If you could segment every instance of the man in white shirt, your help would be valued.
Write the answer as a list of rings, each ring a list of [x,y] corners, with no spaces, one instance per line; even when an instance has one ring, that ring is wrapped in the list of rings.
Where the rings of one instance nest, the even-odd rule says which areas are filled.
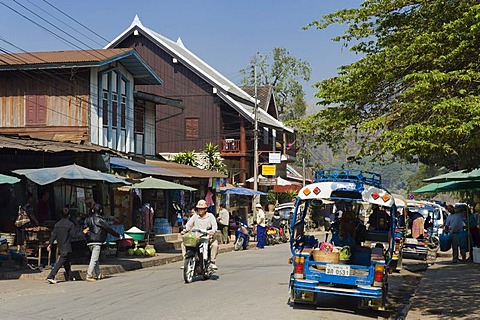
[[[211,212],[207,212],[208,206],[205,200],[199,200],[196,207],[197,208],[197,212],[191,216],[186,225],[184,230],[180,233],[183,234],[193,229],[207,230],[210,236],[210,244],[209,242],[211,260],[210,267],[215,270],[218,269],[215,263],[218,252],[218,241],[213,238],[214,235],[218,228],[217,223],[215,217]],[[183,241],[181,245],[183,258],[185,256],[186,250]]]
[[[256,212],[257,232],[257,248],[263,249],[264,248],[266,227],[265,214],[262,208],[261,204],[257,203],[255,206]]]
[[[228,231],[230,214],[226,207],[224,203],[220,204],[220,210],[218,214],[218,223],[220,228],[222,232],[222,239],[224,244],[230,243],[229,242]]]

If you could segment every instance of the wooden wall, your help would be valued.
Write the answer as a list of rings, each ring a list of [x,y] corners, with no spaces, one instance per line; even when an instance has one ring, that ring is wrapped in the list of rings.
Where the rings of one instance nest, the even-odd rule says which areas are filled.
[[[19,133],[45,139],[66,140],[88,140],[88,132],[89,70],[78,70],[21,71],[8,71],[0,72],[0,133]],[[39,98],[40,104],[45,104],[44,114],[39,122],[29,121],[32,117],[28,114],[27,105],[32,103],[29,97],[35,97],[36,94]]]
[[[137,90],[175,99],[182,99],[185,109],[182,113],[180,109],[164,105],[157,105],[156,136],[156,152],[180,152],[192,150],[200,151],[208,141],[218,145],[223,137],[223,127],[221,117],[221,112],[234,112],[232,108],[219,99],[213,92],[213,87],[180,63],[173,64],[172,56],[143,36],[130,36],[116,47],[133,47],[164,81],[163,85],[153,86],[135,86]],[[198,119],[199,129],[197,138],[187,138],[186,133],[186,119]]]

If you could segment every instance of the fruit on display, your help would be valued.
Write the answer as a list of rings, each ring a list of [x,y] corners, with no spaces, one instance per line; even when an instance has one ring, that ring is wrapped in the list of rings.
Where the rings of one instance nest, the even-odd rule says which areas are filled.
[[[153,248],[149,248],[144,251],[146,251],[146,255],[151,256],[155,256],[156,252],[157,251]]]
[[[131,248],[129,249],[128,249],[127,253],[129,256],[133,256],[135,253],[135,249]]]

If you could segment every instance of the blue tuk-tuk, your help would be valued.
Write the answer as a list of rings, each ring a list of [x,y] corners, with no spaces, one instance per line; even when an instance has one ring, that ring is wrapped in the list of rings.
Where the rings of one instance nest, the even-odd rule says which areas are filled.
[[[315,171],[314,183],[304,186],[299,192],[296,201],[291,224],[292,236],[290,242],[292,257],[290,261],[294,268],[290,277],[290,302],[294,304],[315,304],[325,294],[359,297],[359,307],[384,310],[386,304],[388,291],[388,273],[395,246],[395,217],[396,209],[394,196],[381,186],[381,176],[375,173],[357,170],[331,169]],[[327,241],[328,233],[308,231],[306,220],[311,221],[310,217],[317,214],[315,210],[332,215],[337,214],[336,219],[339,226],[332,231],[331,239]],[[374,220],[363,214],[367,206],[369,211],[373,207],[384,215],[381,219],[381,225],[374,225]]]

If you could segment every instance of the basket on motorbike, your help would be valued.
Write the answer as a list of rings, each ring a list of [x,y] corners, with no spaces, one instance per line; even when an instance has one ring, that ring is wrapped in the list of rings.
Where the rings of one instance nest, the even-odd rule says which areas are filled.
[[[322,250],[316,249],[311,251],[312,257],[313,255],[313,260],[319,262],[324,262],[338,264],[340,261],[339,252],[329,252]],[[316,265],[316,268],[320,270],[325,270],[325,265]]]
[[[200,237],[196,237],[198,236],[196,234],[192,232],[188,232],[182,237],[185,247],[196,247],[200,240]]]

